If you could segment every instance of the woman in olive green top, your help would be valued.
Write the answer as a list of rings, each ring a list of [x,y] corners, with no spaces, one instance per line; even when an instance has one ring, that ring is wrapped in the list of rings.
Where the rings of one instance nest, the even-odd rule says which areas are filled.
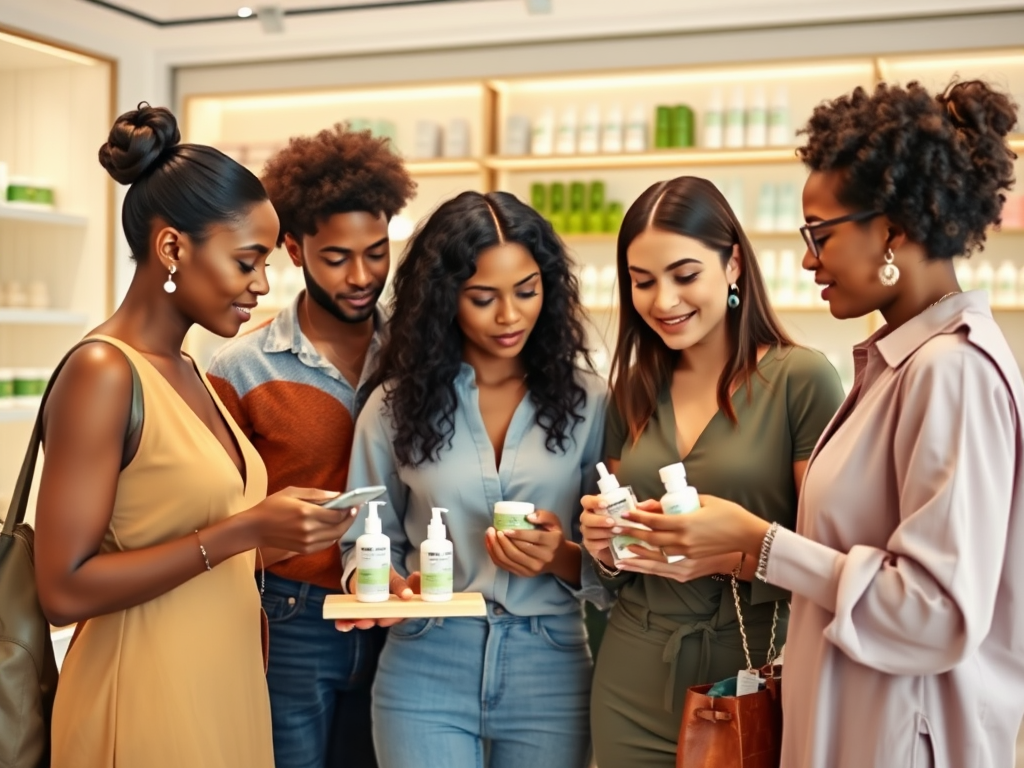
[[[613,394],[604,447],[611,471],[641,499],[658,499],[664,492],[658,469],[683,460],[689,483],[701,492],[729,499],[791,529],[795,524],[798,491],[807,458],[844,396],[836,372],[820,353],[793,344],[772,312],[752,248],[722,194],[707,180],[684,177],[650,187],[627,212],[618,240],[618,267],[622,312],[612,377]],[[657,553],[634,547],[638,557],[615,564],[608,545],[613,534],[622,532],[604,512],[599,497],[587,496],[581,521],[585,543],[606,583],[620,594],[599,653],[593,689],[591,714],[597,763],[603,768],[673,767],[683,701],[688,686],[722,680],[746,668],[737,616],[728,576],[734,572],[740,581],[741,607],[754,665],[765,664],[775,627],[775,648],[783,645],[788,618],[787,593],[752,579],[756,564],[739,553],[669,564]]]

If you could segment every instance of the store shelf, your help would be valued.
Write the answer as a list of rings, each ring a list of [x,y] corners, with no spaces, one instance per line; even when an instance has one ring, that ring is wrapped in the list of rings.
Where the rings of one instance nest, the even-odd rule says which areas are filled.
[[[0,308],[0,325],[84,325],[87,321],[87,315],[82,313],[58,310]]]
[[[561,238],[566,245],[570,246],[605,243],[616,244],[618,233],[573,233],[571,234],[562,234]],[[783,238],[801,241],[801,237],[797,229],[792,230],[770,231],[744,230],[749,238],[756,239]]]
[[[10,220],[64,226],[85,227],[88,222],[87,217],[63,213],[45,209],[37,209],[0,204],[0,220]]]
[[[478,159],[438,159],[436,160],[409,160],[405,162],[405,167],[412,176],[440,176],[478,174],[482,172],[483,166]]]
[[[664,150],[641,153],[535,156],[491,156],[484,159],[484,166],[493,170],[504,171],[552,171],[575,170],[634,169],[685,166],[723,166],[753,164],[794,164],[798,162],[793,147],[723,150],[693,149]]]
[[[30,406],[17,406],[0,408],[0,423],[21,423],[32,422],[36,417],[38,404]]]

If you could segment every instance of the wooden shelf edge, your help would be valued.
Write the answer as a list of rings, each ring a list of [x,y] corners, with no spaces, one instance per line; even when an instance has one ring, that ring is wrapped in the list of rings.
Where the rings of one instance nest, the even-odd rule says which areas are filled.
[[[428,160],[407,159],[404,164],[408,172],[414,176],[436,176],[480,174],[484,168],[482,161],[478,159],[440,159]]]
[[[719,166],[743,164],[793,164],[798,163],[794,147],[769,147],[765,148],[725,149],[705,149],[693,148],[655,151],[640,153],[533,156],[488,156],[482,161],[485,167],[498,171],[534,171],[588,169],[628,169],[685,166]]]
[[[0,219],[64,226],[86,227],[89,219],[83,216],[68,214],[42,208],[38,209],[0,204]]]
[[[12,308],[0,308],[0,325],[84,325],[87,321],[87,314],[61,310],[52,310]]]

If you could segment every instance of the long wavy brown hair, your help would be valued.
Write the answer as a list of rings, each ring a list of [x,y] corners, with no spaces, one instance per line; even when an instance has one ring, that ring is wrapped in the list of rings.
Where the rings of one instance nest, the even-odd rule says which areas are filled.
[[[655,412],[659,395],[669,384],[681,353],[667,347],[660,337],[643,319],[634,307],[627,255],[630,243],[649,227],[694,239],[720,254],[723,269],[738,244],[741,269],[737,284],[742,303],[736,310],[727,310],[726,319],[730,358],[717,384],[717,398],[720,409],[735,424],[736,415],[730,398],[735,383],[746,385],[749,397],[751,377],[757,372],[759,348],[763,346],[791,347],[795,344],[783,329],[769,302],[767,290],[752,247],[727,200],[711,182],[701,178],[686,176],[655,184],[646,190],[627,211],[618,236],[617,263],[620,304],[619,332],[611,372],[614,403],[629,428],[631,438],[635,443]]]

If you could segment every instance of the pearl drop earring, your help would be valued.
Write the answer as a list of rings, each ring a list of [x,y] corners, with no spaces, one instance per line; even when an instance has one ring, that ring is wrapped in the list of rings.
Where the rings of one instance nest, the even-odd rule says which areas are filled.
[[[171,294],[175,292],[177,287],[173,279],[173,277],[177,270],[175,265],[171,264],[169,268],[169,274],[167,280],[163,285],[163,289],[166,293]]]

